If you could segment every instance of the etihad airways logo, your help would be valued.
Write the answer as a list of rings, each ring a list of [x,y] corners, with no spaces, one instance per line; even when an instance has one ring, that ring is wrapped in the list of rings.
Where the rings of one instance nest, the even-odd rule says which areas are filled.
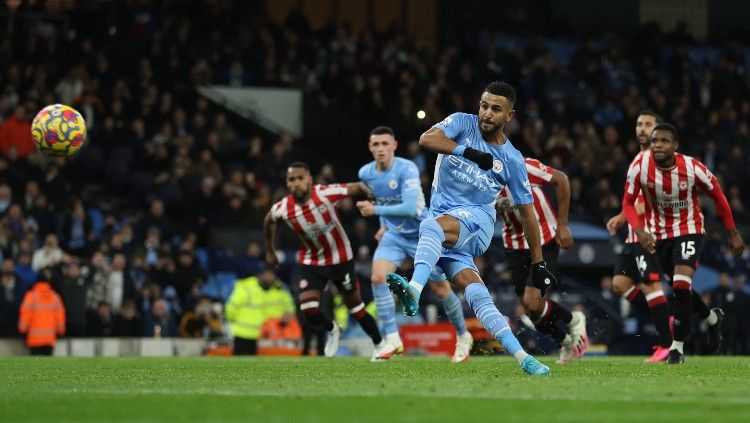
[[[449,155],[444,157],[444,162],[449,166],[449,170],[452,175],[463,182],[470,184],[474,186],[481,191],[486,191],[489,189],[498,190],[500,186],[499,182],[489,176],[488,172],[482,170],[474,163],[461,157]]]

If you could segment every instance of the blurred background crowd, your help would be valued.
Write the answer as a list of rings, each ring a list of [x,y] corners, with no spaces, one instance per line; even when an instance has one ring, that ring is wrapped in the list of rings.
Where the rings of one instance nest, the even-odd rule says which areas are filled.
[[[129,2],[81,2],[71,11],[61,2],[22,2],[19,8],[4,7],[0,16],[0,233],[1,279],[0,336],[16,337],[18,306],[25,291],[38,277],[48,278],[67,306],[68,336],[153,336],[157,326],[161,336],[223,337],[222,306],[235,279],[262,274],[264,267],[260,228],[269,206],[285,194],[285,165],[299,158],[311,162],[317,184],[353,180],[359,167],[368,161],[367,134],[376,124],[393,126],[400,143],[398,154],[413,160],[420,169],[427,196],[435,157],[418,149],[419,134],[454,111],[476,112],[479,93],[488,82],[499,79],[518,87],[517,117],[508,128],[508,136],[522,152],[568,173],[572,188],[571,220],[598,226],[619,212],[625,170],[637,150],[635,119],[641,109],[652,109],[681,130],[681,151],[699,158],[719,177],[746,242],[749,234],[750,184],[750,51],[743,43],[719,38],[698,41],[682,24],[667,32],[655,23],[643,24],[629,34],[557,30],[535,17],[541,6],[510,3],[497,23],[455,12],[455,7],[438,1],[442,19],[431,37],[416,35],[403,25],[354,25],[332,18],[314,26],[305,10],[293,7],[281,19],[268,2],[169,1]],[[750,296],[744,285],[750,270],[750,251],[737,261],[722,247],[723,233],[710,203],[704,202],[709,238],[702,260],[720,275],[704,297],[728,311],[725,353],[750,353]],[[196,87],[215,84],[234,87],[259,86],[296,88],[303,92],[305,136],[295,138],[286,133],[272,133],[199,95]],[[594,341],[609,344],[613,351],[643,352],[644,346],[629,348],[627,334],[644,324],[645,316],[635,316],[612,292],[607,268],[584,276],[572,268],[566,298],[592,313]],[[88,124],[88,145],[72,159],[49,159],[35,152],[29,130],[31,118],[44,105],[60,102],[78,108]],[[376,246],[377,219],[362,219],[350,202],[343,201],[340,210],[357,255],[357,267],[368,298],[369,261]],[[478,261],[486,280],[512,319],[517,320],[511,285],[499,246]],[[276,273],[264,272],[269,284],[295,290],[296,269],[290,258]],[[279,248],[290,252],[296,248],[296,238],[286,233]],[[529,333],[527,343],[543,345],[545,341]]]

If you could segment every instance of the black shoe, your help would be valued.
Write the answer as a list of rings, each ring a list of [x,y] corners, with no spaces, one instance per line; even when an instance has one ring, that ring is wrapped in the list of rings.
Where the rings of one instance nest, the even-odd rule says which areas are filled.
[[[722,341],[721,327],[723,319],[725,314],[722,308],[716,307],[711,310],[715,312],[717,318],[717,322],[713,325],[709,325],[708,330],[709,337],[708,344],[708,351],[711,353],[716,353],[719,349],[721,345]]]
[[[666,362],[668,364],[683,364],[684,362],[684,355],[677,350],[676,349],[672,349],[669,353],[668,358]]]

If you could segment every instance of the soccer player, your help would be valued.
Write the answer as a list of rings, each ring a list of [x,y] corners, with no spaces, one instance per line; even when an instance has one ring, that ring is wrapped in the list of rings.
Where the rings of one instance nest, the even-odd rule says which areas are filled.
[[[729,248],[736,255],[741,255],[745,246],[735,226],[730,207],[716,178],[703,163],[691,157],[676,152],[679,144],[677,130],[673,125],[662,123],[655,126],[651,134],[651,149],[639,154],[629,167],[623,202],[623,213],[636,234],[640,244],[647,253],[644,264],[648,274],[666,272],[671,280],[675,303],[674,337],[667,359],[667,364],[680,364],[684,362],[683,343],[690,330],[691,310],[694,306],[691,291],[692,280],[702,248],[704,235],[703,215],[698,197],[699,189],[709,195],[715,203],[718,213],[729,234]],[[646,220],[653,235],[648,232],[638,215],[634,205],[639,192],[643,192],[646,206]],[[713,330],[720,330],[721,312],[714,309],[709,312],[706,320]]]
[[[632,227],[627,225],[628,232],[623,248],[619,254],[613,277],[613,291],[643,311],[649,311],[658,334],[659,344],[650,357],[646,358],[644,362],[657,362],[666,360],[672,343],[672,335],[669,328],[670,311],[668,303],[661,284],[661,274],[655,273],[646,274],[644,265],[638,265],[645,262],[644,251],[640,245]],[[646,110],[639,113],[636,122],[636,136],[638,140],[641,152],[649,149],[651,144],[650,137],[653,128],[662,121],[654,112]],[[626,223],[625,217],[621,213],[607,221],[607,229],[613,236],[622,224]],[[641,218],[645,212],[644,200],[642,194],[636,198],[634,207]],[[643,222],[644,230],[648,226]]]
[[[496,216],[495,205],[500,189],[507,184],[515,204],[519,207],[525,234],[530,247],[532,279],[539,288],[556,283],[556,278],[547,269],[542,257],[538,224],[533,209],[533,198],[524,160],[521,154],[504,135],[504,125],[514,117],[515,90],[509,84],[497,81],[489,84],[481,95],[478,115],[454,113],[422,134],[419,142],[422,147],[438,154],[432,186],[430,215],[421,222],[415,258],[415,268],[410,282],[395,273],[388,273],[387,278],[390,289],[400,297],[406,315],[417,314],[420,294],[434,268],[444,271],[453,283],[463,290],[468,302],[483,325],[518,361],[523,370],[532,375],[548,375],[550,369],[525,352],[511,330],[505,318],[497,309],[474,264],[473,257],[483,255],[491,242]]]
[[[512,196],[507,187],[499,191],[498,208],[504,221],[503,234],[503,243],[507,255],[509,268],[515,285],[515,291],[524,308],[526,315],[533,321],[536,328],[554,339],[560,346],[560,356],[556,363],[561,364],[568,364],[574,356],[581,358],[588,346],[585,315],[579,311],[572,312],[553,300],[544,298],[547,286],[537,287],[530,277],[531,254],[524,235],[523,226],[519,210],[515,208]],[[573,236],[567,224],[570,200],[570,188],[567,176],[564,172],[548,167],[536,159],[526,158],[525,164],[532,190],[534,211],[539,223],[543,257],[548,269],[554,272],[560,248],[569,249],[573,244]],[[553,210],[550,202],[542,189],[547,184],[554,185],[558,201],[557,214]],[[559,328],[558,320],[568,327],[568,334]]]
[[[375,159],[359,169],[359,177],[373,193],[376,203],[367,200],[357,202],[357,206],[363,217],[379,215],[381,227],[378,233],[379,243],[374,255],[371,280],[374,299],[381,319],[383,323],[387,348],[380,357],[373,357],[374,360],[384,360],[395,354],[403,351],[403,344],[399,336],[395,320],[395,303],[386,283],[386,274],[395,271],[407,257],[414,258],[416,250],[420,222],[427,214],[424,195],[421,188],[419,171],[414,163],[403,158],[394,156],[397,145],[393,130],[388,127],[380,126],[372,130],[369,139],[369,149]],[[457,332],[456,348],[452,357],[452,362],[459,363],[468,360],[473,340],[466,327],[461,303],[447,281],[445,275],[431,274],[430,279],[430,287],[440,300],[447,315]]]
[[[277,223],[283,220],[299,237],[302,245],[297,257],[301,270],[300,290],[299,297],[300,309],[310,323],[329,332],[323,354],[330,358],[337,353],[341,330],[337,323],[330,320],[319,311],[320,296],[329,281],[333,282],[341,293],[351,315],[371,338],[377,352],[384,347],[377,324],[372,316],[367,313],[361,299],[354,269],[353,254],[350,242],[341,222],[335,204],[345,197],[370,197],[370,192],[364,184],[359,182],[345,184],[313,185],[308,165],[302,161],[289,164],[286,174],[286,184],[290,194],[272,206],[264,220],[267,263],[275,268],[278,264],[274,243]]]

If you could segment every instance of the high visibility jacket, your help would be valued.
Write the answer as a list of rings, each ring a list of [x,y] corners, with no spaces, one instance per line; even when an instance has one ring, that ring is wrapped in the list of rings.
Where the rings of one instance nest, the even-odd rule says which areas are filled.
[[[260,286],[257,277],[249,277],[237,281],[229,298],[225,306],[225,311],[233,334],[238,337],[246,339],[257,339],[260,333],[261,327],[265,319],[263,308],[264,297],[263,290]]]
[[[266,319],[282,317],[281,316],[285,313],[295,314],[295,306],[294,301],[290,293],[282,287],[282,283],[280,281],[276,281],[268,290],[264,292],[266,299],[264,303],[264,314]]]
[[[25,334],[28,347],[49,346],[55,346],[57,335],[63,335],[65,331],[65,311],[63,303],[60,297],[47,282],[37,282],[24,296],[20,311],[18,331]]]

